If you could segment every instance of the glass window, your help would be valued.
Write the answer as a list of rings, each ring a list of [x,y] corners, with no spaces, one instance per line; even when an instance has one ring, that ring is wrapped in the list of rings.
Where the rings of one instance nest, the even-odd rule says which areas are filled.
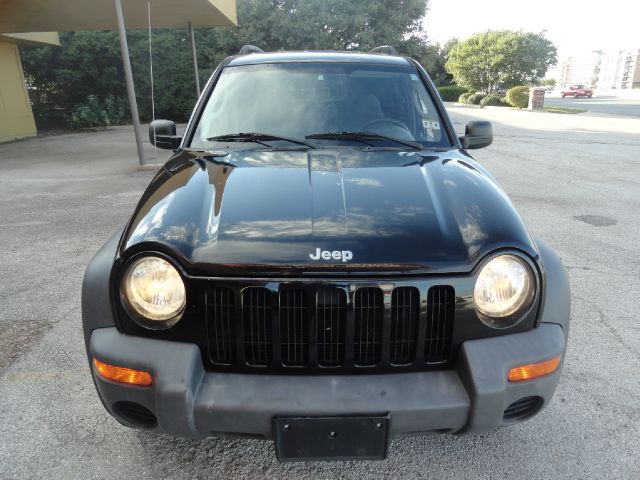
[[[353,63],[298,62],[225,67],[208,101],[191,144],[191,148],[212,148],[220,146],[220,142],[213,142],[207,139],[223,135],[243,133],[259,133],[303,139],[307,135],[335,132],[369,132],[401,139],[420,142],[425,146],[438,146],[449,145],[442,123],[430,96],[417,72],[411,67]],[[323,144],[345,144],[337,140],[322,140]]]

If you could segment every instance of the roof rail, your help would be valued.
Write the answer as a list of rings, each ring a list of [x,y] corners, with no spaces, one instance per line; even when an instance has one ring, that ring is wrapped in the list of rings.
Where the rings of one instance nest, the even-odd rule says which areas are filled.
[[[261,48],[251,45],[244,45],[240,50],[239,55],[246,55],[252,53],[264,53],[264,52]]]
[[[369,53],[376,53],[389,55],[398,56],[398,52],[395,47],[387,45],[383,45],[385,46],[379,46],[377,47],[372,49]]]

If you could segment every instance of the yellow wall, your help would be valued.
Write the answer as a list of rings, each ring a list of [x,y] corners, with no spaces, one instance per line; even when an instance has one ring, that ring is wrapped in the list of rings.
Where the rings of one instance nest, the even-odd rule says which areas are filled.
[[[29,47],[53,45],[58,46],[60,45],[58,33],[56,32],[31,32],[29,33],[0,33],[0,42],[7,41],[11,43],[16,43],[22,47]]]
[[[17,45],[6,42],[0,42],[0,142],[21,138],[36,136],[36,128],[25,83]]]

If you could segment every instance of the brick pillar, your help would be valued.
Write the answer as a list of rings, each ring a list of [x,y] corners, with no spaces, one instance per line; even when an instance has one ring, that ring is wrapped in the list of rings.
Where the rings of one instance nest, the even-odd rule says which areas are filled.
[[[544,87],[537,87],[531,89],[529,94],[529,98],[528,109],[531,110],[542,110],[544,105],[545,89]]]

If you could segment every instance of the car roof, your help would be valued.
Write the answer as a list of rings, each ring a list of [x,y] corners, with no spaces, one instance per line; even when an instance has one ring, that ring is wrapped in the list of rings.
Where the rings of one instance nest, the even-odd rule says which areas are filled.
[[[406,66],[410,65],[407,59],[403,57],[378,54],[370,54],[358,52],[348,52],[316,51],[310,52],[304,51],[302,52],[290,52],[256,53],[234,57],[228,65],[233,66],[250,65],[272,63],[318,62],[334,62],[357,63]]]

